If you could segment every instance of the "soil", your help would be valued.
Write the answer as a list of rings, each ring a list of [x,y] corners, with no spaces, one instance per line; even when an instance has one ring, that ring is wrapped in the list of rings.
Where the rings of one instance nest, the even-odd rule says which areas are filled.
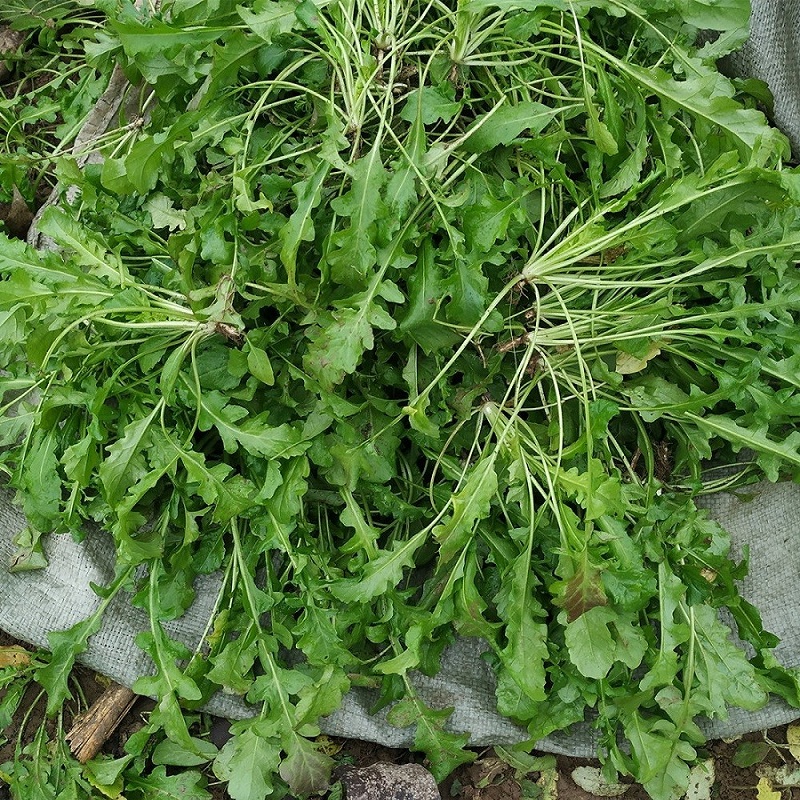
[[[522,800],[536,795],[534,786],[537,775],[523,776],[521,785],[512,767],[500,760],[490,748],[478,752],[475,763],[460,767],[439,786],[442,799],[457,798],[464,800]],[[786,749],[786,725],[764,732],[749,734],[736,741],[717,741],[710,743],[701,755],[715,760],[715,780],[711,795],[714,800],[757,800],[757,765],[742,769],[733,763],[734,754],[744,741],[765,742],[770,745],[767,756],[762,763],[777,766],[794,761]],[[377,762],[404,763],[425,763],[418,754],[357,740],[325,737],[322,747],[333,756],[340,766],[366,767]],[[107,680],[84,667],[76,667],[73,675],[80,702],[68,704],[63,730],[68,730],[76,711],[89,706],[105,689]],[[122,755],[124,744],[130,735],[140,728],[154,703],[146,698],[139,698],[101,751],[116,757]],[[558,773],[557,794],[559,800],[596,800],[597,796],[578,787],[569,776],[579,766],[597,766],[595,761],[558,756],[556,760]],[[45,718],[43,702],[32,692],[20,706],[29,717],[22,737],[28,740],[42,724],[55,731],[53,724]],[[10,728],[0,731],[0,765],[13,758],[14,744],[21,720],[21,712]],[[211,719],[211,738],[219,747],[229,738],[227,721]],[[229,800],[229,795],[210,772],[208,788],[214,800]],[[627,800],[649,800],[641,786],[631,784],[623,796]],[[783,788],[780,800],[800,800],[800,788]],[[15,645],[28,646],[0,631],[0,647]],[[10,800],[8,793],[0,781],[0,800]]]

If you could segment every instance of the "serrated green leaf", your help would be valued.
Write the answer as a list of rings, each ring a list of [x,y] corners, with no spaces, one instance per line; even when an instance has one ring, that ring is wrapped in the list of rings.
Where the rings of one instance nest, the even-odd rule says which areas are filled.
[[[408,280],[409,292],[409,300],[406,313],[399,321],[398,329],[418,344],[428,354],[435,351],[454,347],[459,337],[438,317],[439,307],[446,294],[440,268],[435,264],[433,244],[426,238],[419,252],[416,265]]]
[[[447,123],[461,110],[461,103],[452,98],[452,89],[449,93],[446,87],[438,87],[422,86],[409,93],[400,115],[402,119],[412,123],[419,119],[423,125],[430,125],[440,120]]]
[[[137,480],[146,474],[147,466],[141,454],[151,425],[162,407],[158,403],[149,413],[127,424],[121,437],[108,448],[108,455],[101,464],[98,473],[104,489],[107,500],[111,505],[119,502],[128,488]]]
[[[488,458],[479,462],[470,472],[462,486],[451,498],[452,513],[444,522],[433,529],[433,535],[439,543],[441,565],[448,564],[472,537],[475,525],[489,514],[492,499],[497,491],[497,476],[495,470],[494,459]]]
[[[154,229],[165,228],[169,230],[182,230],[186,228],[187,222],[187,216],[185,210],[175,209],[172,200],[164,194],[155,194],[150,197],[146,203],[146,207],[151,217]]]
[[[112,798],[118,798],[122,793],[124,782],[122,776],[123,771],[133,759],[133,755],[127,755],[116,759],[101,755],[92,759],[85,764],[83,768],[84,775],[92,785],[100,790],[103,795]]]
[[[320,203],[323,184],[330,170],[331,165],[325,161],[320,161],[313,173],[305,180],[300,182],[293,187],[297,198],[297,203],[296,207],[285,224],[279,231],[279,236],[281,243],[280,258],[286,268],[290,285],[295,283],[297,253],[301,243],[313,241],[315,234],[313,218],[313,211]]]
[[[471,763],[477,757],[477,753],[465,749],[471,736],[467,733],[461,734],[451,733],[444,730],[444,723],[452,715],[452,709],[433,710],[418,703],[418,719],[414,742],[414,749],[423,751],[428,758],[430,771],[436,781],[440,782],[461,764]]]
[[[252,417],[239,425],[239,421],[248,416],[247,408],[229,402],[227,397],[220,392],[212,391],[203,394],[199,401],[200,412],[197,425],[204,431],[214,428],[219,433],[226,451],[233,453],[240,447],[253,454],[269,458],[285,458],[300,454],[306,450],[308,445],[303,441],[301,431],[287,423],[271,427],[265,420]]]
[[[72,697],[69,687],[69,677],[77,656],[86,650],[89,638],[101,628],[101,616],[96,613],[89,618],[78,623],[64,631],[53,631],[48,634],[48,642],[51,653],[49,663],[36,671],[36,680],[47,692],[47,716],[53,716],[60,709],[65,701]]]
[[[750,4],[745,0],[735,0],[723,3],[718,0],[684,0],[681,4],[681,14],[686,21],[700,29],[724,31],[740,28],[748,29],[750,20]]]
[[[368,561],[359,577],[341,579],[330,585],[330,592],[338,599],[347,603],[365,603],[372,599],[385,593],[389,588],[397,585],[402,579],[405,570],[413,566],[415,554],[427,538],[426,532],[422,531],[406,541],[398,541],[389,549],[380,551],[376,556]]]
[[[324,389],[331,391],[356,369],[366,351],[373,349],[375,342],[373,329],[393,330],[397,324],[384,308],[376,302],[370,294],[365,293],[351,298],[350,302],[357,303],[357,307],[344,307],[321,315],[316,325],[306,334],[310,341],[303,363],[308,372],[318,380]]]
[[[297,4],[288,0],[257,0],[252,6],[252,11],[244,5],[237,6],[237,12],[241,18],[254,33],[268,44],[276,37],[291,31],[298,22],[297,11]]]
[[[28,521],[36,529],[40,531],[52,530],[61,515],[62,493],[62,482],[59,473],[56,451],[58,444],[55,431],[45,431],[40,429],[34,433],[19,476],[17,485],[21,493],[22,506]]]
[[[129,778],[126,782],[126,786],[139,791],[145,796],[154,800],[211,800],[212,795],[206,788],[206,779],[202,773],[192,770],[182,770],[174,775],[167,775],[165,766],[157,766],[148,774]]]
[[[116,254],[110,253],[97,234],[83,228],[65,212],[56,206],[49,206],[39,222],[39,231],[52,238],[57,244],[70,249],[79,263],[89,269],[91,273],[108,281],[113,285],[122,285],[125,280],[125,273],[120,259]]]
[[[781,467],[788,465],[800,466],[800,432],[794,431],[782,441],[776,441],[769,437],[764,426],[754,429],[740,425],[736,419],[720,415],[708,415],[700,417],[690,413],[686,416],[713,434],[722,437],[733,443],[737,452],[742,448],[749,448],[755,451],[761,456],[760,463],[764,467],[767,478],[774,482],[779,479]]]
[[[551,108],[540,103],[531,101],[504,106],[487,115],[485,122],[474,130],[464,142],[463,147],[470,152],[485,152],[499,145],[508,145],[524,131],[528,131],[534,135],[540,133],[562,110],[558,108]],[[482,123],[478,118],[477,123]]]
[[[125,177],[137,193],[146,195],[155,187],[161,178],[164,167],[172,163],[175,157],[175,144],[167,132],[163,132],[140,138],[131,148],[124,161],[125,169]]]
[[[709,714],[725,716],[728,704],[751,710],[759,709],[768,701],[768,695],[757,680],[755,668],[748,660],[743,650],[731,641],[729,629],[719,620],[716,610],[705,604],[691,607],[697,644],[696,671],[700,685],[695,695],[696,702]]]
[[[785,139],[776,129],[770,128],[764,115],[754,109],[746,109],[732,99],[733,93],[730,82],[715,70],[680,81],[675,80],[663,70],[656,68],[646,69],[637,65],[614,59],[613,63],[621,72],[630,76],[652,93],[677,106],[685,109],[694,116],[722,129],[734,140],[751,149],[755,147],[759,139],[776,141],[776,147],[785,147]]]
[[[549,656],[547,642],[547,627],[543,621],[545,614],[533,591],[535,582],[529,556],[527,550],[517,557],[504,577],[504,584],[496,598],[498,613],[506,624],[505,634],[508,642],[499,655],[503,669],[530,701],[539,702],[546,698],[545,686],[546,682],[545,664]]]
[[[695,750],[686,742],[680,739],[681,733],[673,724],[666,721],[645,720],[635,712],[625,724],[625,733],[631,745],[633,759],[635,760],[637,777],[651,796],[660,800],[677,800],[683,796],[688,786],[690,769],[687,763],[693,760],[696,756]]]
[[[232,800],[262,800],[270,795],[273,789],[273,777],[279,766],[281,758],[280,745],[260,735],[252,725],[233,737],[223,748],[213,765],[214,774],[219,778],[227,781],[227,790]]]
[[[209,467],[203,454],[193,451],[181,450],[179,454],[182,463],[186,470],[188,479],[198,484],[198,493],[204,501],[213,507],[213,517],[217,522],[224,523],[253,505],[256,492],[255,487],[246,481],[242,476],[232,475],[233,469],[230,465],[219,463]]]
[[[166,739],[160,742],[153,751],[151,757],[154,764],[187,767],[197,766],[214,760],[218,754],[218,748],[210,742],[196,737],[191,738],[195,746],[195,750],[187,750],[180,745]]]

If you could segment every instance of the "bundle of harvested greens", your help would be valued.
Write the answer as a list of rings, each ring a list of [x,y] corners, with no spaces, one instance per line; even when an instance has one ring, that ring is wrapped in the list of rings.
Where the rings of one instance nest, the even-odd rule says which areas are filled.
[[[770,654],[776,642],[735,586],[747,567],[728,560],[728,535],[694,506],[697,495],[798,472],[798,323],[799,182],[783,164],[787,142],[754,107],[753,85],[729,81],[713,65],[746,35],[747,4],[671,0],[640,6],[626,0],[337,0],[165,0],[160,11],[137,11],[129,0],[98,0],[83,18],[86,59],[71,91],[86,101],[118,62],[132,81],[148,87],[140,114],[99,141],[104,160],[79,169],[60,144],[56,174],[80,190],[72,203],[46,211],[40,229],[63,248],[63,256],[4,240],[0,254],[0,387],[6,403],[0,424],[1,460],[30,523],[28,548],[46,531],[80,533],[88,521],[101,524],[117,545],[118,578],[103,596],[128,590],[153,621],[140,641],[158,669],[134,688],[160,699],[147,730],[163,729],[189,760],[210,758],[236,800],[309,792],[325,785],[330,760],[309,739],[352,684],[374,686],[396,725],[416,725],[416,741],[439,778],[475,755],[463,749],[469,736],[446,731],[448,709],[428,709],[413,691],[412,670],[434,673],[443,648],[457,635],[485,638],[501,712],[528,726],[532,741],[587,717],[597,726],[608,771],[634,776],[656,800],[682,795],[701,735],[694,719],[762,705],[773,692],[800,706],[797,679]],[[219,569],[226,575],[207,645],[193,654],[167,637],[160,622],[181,615],[192,601],[195,576]],[[181,708],[196,708],[218,689],[245,695],[257,716],[234,725],[235,736],[220,752],[190,735]],[[99,624],[100,611],[80,627],[53,637],[54,661],[39,674],[55,710],[67,695],[68,668]],[[728,608],[749,653],[733,643],[717,609]]]

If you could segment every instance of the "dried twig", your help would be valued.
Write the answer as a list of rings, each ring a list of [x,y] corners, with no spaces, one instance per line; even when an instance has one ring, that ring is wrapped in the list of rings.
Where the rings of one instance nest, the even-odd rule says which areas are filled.
[[[118,684],[111,684],[87,711],[77,717],[72,727],[65,737],[72,753],[79,762],[84,763],[97,755],[103,746],[119,725],[134,703],[136,696],[131,690]]]

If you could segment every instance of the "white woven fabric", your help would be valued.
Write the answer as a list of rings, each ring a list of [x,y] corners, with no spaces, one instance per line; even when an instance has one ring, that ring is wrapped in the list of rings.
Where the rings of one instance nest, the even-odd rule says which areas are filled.
[[[729,58],[729,68],[738,75],[756,77],[768,85],[774,98],[773,121],[790,139],[795,157],[800,157],[800,2],[796,0],[752,0],[752,9],[749,39],[739,52]]]

